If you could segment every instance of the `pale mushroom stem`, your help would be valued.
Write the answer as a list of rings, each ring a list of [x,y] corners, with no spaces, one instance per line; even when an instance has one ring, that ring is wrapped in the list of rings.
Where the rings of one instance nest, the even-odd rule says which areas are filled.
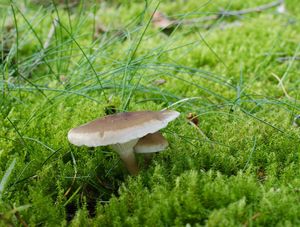
[[[133,148],[136,144],[138,141],[138,139],[137,139],[124,143],[120,144],[120,143],[112,145],[111,145],[114,150],[119,154],[127,169],[132,175],[137,175],[139,171]]]

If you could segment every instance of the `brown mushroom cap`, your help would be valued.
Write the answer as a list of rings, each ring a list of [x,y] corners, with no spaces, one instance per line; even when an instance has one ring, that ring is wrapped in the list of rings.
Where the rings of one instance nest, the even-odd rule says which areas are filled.
[[[168,146],[168,142],[159,131],[157,132],[148,134],[140,139],[134,147],[134,151],[137,153],[151,153],[158,152],[163,150]]]
[[[69,131],[68,136],[69,141],[73,144],[79,146],[85,145],[91,147],[102,146],[120,143],[125,143],[134,139],[140,138],[150,133],[153,133],[167,126],[168,123],[178,117],[180,113],[176,111],[168,110],[162,111],[145,111],[131,112],[121,113],[113,115],[109,115],[72,129]]]

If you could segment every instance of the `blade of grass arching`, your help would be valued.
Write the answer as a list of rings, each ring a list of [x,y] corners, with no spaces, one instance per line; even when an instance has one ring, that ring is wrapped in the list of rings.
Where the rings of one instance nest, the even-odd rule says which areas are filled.
[[[53,17],[53,24],[57,24],[57,21],[60,21],[61,19],[60,15],[57,8],[56,3],[52,0],[52,5],[54,8],[55,13],[56,15],[54,19]],[[59,36],[61,40],[60,39],[60,43],[62,43],[62,39],[63,35],[62,34],[62,29],[60,25],[59,28],[59,35],[56,33],[58,33],[56,27],[55,25],[54,30],[56,43],[56,47],[58,43],[58,36]],[[56,68],[58,73],[60,74],[61,70],[60,71],[61,67],[62,61],[56,61]],[[61,58],[62,56],[62,52],[57,52],[57,58]]]
[[[164,69],[168,69],[179,73],[183,73],[188,74],[194,76],[198,76],[209,81],[211,81],[227,87],[234,90],[235,86],[225,80],[225,77],[224,79],[220,78],[216,75],[210,72],[203,70],[190,67],[187,67],[183,65],[175,64],[163,64],[157,63],[159,64],[152,64],[146,65],[146,68],[154,69],[155,71],[159,68]],[[201,74],[196,74],[196,73],[200,73]]]
[[[271,64],[273,60],[273,57],[274,49],[278,46],[282,45],[282,35],[288,27],[289,26],[281,26],[282,30],[278,31],[272,41],[269,41],[273,43],[272,44],[270,49],[271,50],[267,52],[271,54],[264,58],[260,64],[254,69],[254,73],[257,74],[257,75],[252,78],[248,83],[244,85],[244,89],[246,90],[247,89],[256,81],[260,79],[261,75],[261,73],[260,73],[266,66]]]
[[[183,135],[179,133],[178,132],[178,131],[171,130],[167,128],[163,130],[168,134],[175,135],[181,139],[183,139],[183,140],[191,145],[196,148],[198,148],[202,145],[199,146],[195,144],[195,142],[199,142],[208,143],[212,145],[217,145],[219,146],[228,148],[232,149],[234,148],[230,146],[221,142],[213,140],[201,139],[197,138],[199,137],[194,137]]]
[[[51,98],[52,104],[55,104],[54,100],[58,100],[58,98],[66,98],[66,95],[77,95],[83,97],[87,99],[95,102],[98,104],[103,103],[96,99],[83,93],[81,93],[77,91],[68,90],[64,89],[60,89],[42,88],[40,87],[39,89],[48,91],[57,92],[60,94]],[[48,105],[47,102],[43,102],[45,103],[40,104],[36,110],[34,110],[32,115],[28,118],[23,127],[23,128],[27,126],[34,118],[46,112],[51,108],[52,108],[51,105]],[[22,89],[24,91],[26,91],[30,92],[35,90],[35,88],[19,88]],[[99,88],[103,88],[103,85],[102,87]]]
[[[70,33],[73,34],[73,29],[71,17],[70,13],[69,0],[67,0],[66,3],[67,8],[68,22],[70,30]],[[69,48],[69,56],[72,56],[73,52],[73,42],[71,42],[71,44]],[[68,62],[67,60],[67,63],[64,70],[65,70],[65,73],[66,71],[67,73],[70,66],[71,60],[70,58]]]
[[[6,171],[4,175],[1,180],[0,185],[0,199],[1,201],[2,197],[5,187],[8,182],[10,176],[15,166],[16,162],[16,158],[14,158],[14,159],[11,163],[9,167]]]
[[[291,62],[290,60],[286,70],[285,71],[281,79],[281,83],[285,80],[289,73],[291,68],[294,63],[300,49],[300,43],[298,44],[293,56],[292,57]]]
[[[66,31],[71,38],[74,42],[76,45],[80,50],[84,56],[93,72],[96,78],[98,83],[102,88],[103,86],[101,81],[100,79],[92,64],[90,60],[83,49],[81,47],[74,37],[73,36],[63,24],[59,21],[58,22],[62,27],[64,31]],[[105,93],[103,88],[101,90],[101,92],[103,92],[104,99],[108,102],[108,99]]]
[[[262,123],[263,123],[280,132],[284,134],[285,134],[285,131],[268,122],[260,118],[249,112],[245,109],[240,106],[242,112],[247,115]]]
[[[59,79],[59,78],[57,74],[54,71],[51,66],[47,61],[45,58],[46,50],[45,51],[44,46],[40,38],[37,34],[37,33],[25,16],[22,12],[18,7],[12,5],[12,7],[16,7],[16,8],[32,32],[40,45],[41,49],[40,53],[40,57],[41,61],[42,61],[46,64],[50,71],[55,76],[58,81]]]
[[[25,158],[26,156],[28,151],[30,150],[27,144],[24,139],[24,138],[21,134],[16,126],[10,119],[7,115],[6,118],[10,123],[13,127],[16,132],[20,138],[20,141],[21,139],[23,145],[26,147],[26,151],[24,155]]]
[[[4,39],[4,35],[1,35],[1,42],[3,47],[1,49],[1,62],[2,64],[0,64],[1,68],[2,69],[3,69],[3,65],[2,65],[3,63],[5,58],[4,47],[5,42]],[[4,34],[4,32],[6,28],[5,27],[5,23],[7,18],[7,14],[6,12],[4,16],[4,13],[2,13],[2,18],[1,33]],[[1,14],[1,10],[0,12]]]
[[[58,61],[64,59],[73,57],[82,56],[82,53],[80,56],[79,54],[71,56],[71,55],[68,56],[67,54],[69,49],[65,47],[65,46],[74,41],[69,40],[65,41],[65,42],[54,47],[49,47],[47,50],[47,56],[51,58],[52,59],[47,60],[48,63],[50,63],[54,61]],[[40,60],[38,63],[37,59],[39,59],[40,55],[36,53],[33,54],[29,56],[30,57],[25,58],[19,62],[20,66],[24,68],[28,68],[31,69],[40,65],[41,64]],[[59,54],[61,52],[63,56],[60,58],[58,57],[54,58],[54,56]],[[71,49],[72,51],[75,49]],[[53,25],[52,28],[54,27]]]
[[[60,148],[58,149],[47,157],[41,165],[42,168],[48,161],[49,160],[58,152],[63,148]]]
[[[68,205],[75,197],[81,189],[82,187],[82,185],[77,188],[77,189],[70,197],[63,205],[64,206]]]
[[[136,45],[133,50],[128,60],[127,61],[125,68],[123,80],[123,87],[126,84],[128,75],[127,69],[130,64],[135,57],[137,51],[147,30],[153,18],[153,17],[159,6],[160,2],[159,2],[153,12],[144,29],[141,35],[138,40]],[[134,91],[131,91],[128,96],[125,102],[122,106],[123,111],[124,110],[127,110],[131,96],[132,96]],[[124,100],[125,96],[125,91],[126,90],[122,89],[122,94],[121,99]],[[147,7],[147,6],[148,5],[144,6]],[[131,76],[132,77],[135,75]]]
[[[249,156],[245,165],[242,171],[245,171],[247,168],[249,164],[254,152],[255,152],[257,139],[256,136],[253,136],[253,146],[250,152]]]
[[[79,24],[83,22],[81,21],[84,21],[83,14],[84,16],[84,6],[85,0],[79,0],[79,4],[77,5],[76,10],[79,11],[75,14],[79,16],[76,17],[77,21],[78,22],[74,24],[74,28],[76,28],[80,27]]]
[[[223,14],[221,14],[217,20],[214,20],[214,22],[210,24],[210,26],[211,28],[215,26],[218,26],[221,22],[222,24],[223,20],[227,17],[226,16],[223,12]],[[223,10],[224,12],[229,11],[230,8],[233,3],[232,1],[228,1],[226,7],[225,6]]]
[[[138,67],[131,67],[135,65],[139,66],[139,68],[145,68],[149,69],[150,68],[148,67],[152,65],[142,65],[140,63],[145,60],[147,59],[151,59],[151,58],[156,56],[158,54],[154,53],[149,55],[150,54],[143,55],[138,58],[135,58],[128,67],[128,69],[135,69]],[[208,76],[209,77],[205,77],[208,79],[212,77],[218,79],[218,77],[213,75],[211,72],[208,72],[201,70],[193,68],[189,68],[181,65],[176,66],[175,64],[171,70],[174,70],[174,68],[179,69],[179,68],[183,68],[187,71],[199,72],[203,72],[203,74],[207,74]],[[117,68],[111,69],[113,70],[108,70],[100,73],[97,75],[101,75],[104,79],[105,75],[109,76],[109,75],[117,73],[122,71],[126,68],[126,64]],[[92,79],[90,78],[81,81],[86,82],[87,82]],[[158,65],[154,65],[152,68],[155,70],[156,70]],[[182,46],[181,46],[173,48],[174,49],[176,49],[186,46],[184,45]],[[71,87],[76,87],[83,83],[80,83],[74,86],[74,85]],[[166,50],[165,52],[173,50],[171,48],[170,50]],[[224,83],[226,83],[225,81],[225,77],[224,79]],[[234,87],[232,84],[231,86],[234,88]],[[163,66],[165,65],[163,64],[162,64]],[[229,86],[231,85],[229,84],[228,84]],[[97,52],[99,51],[94,51]],[[166,67],[168,66],[167,64]]]
[[[95,3],[92,7],[93,16],[92,31],[91,41],[93,44],[94,40],[93,42],[95,36],[96,28],[96,6]]]
[[[202,35],[198,30],[194,29],[204,43],[215,56],[225,67],[227,69],[229,69],[227,65],[225,63],[218,55],[208,43]]]
[[[240,80],[236,86],[236,98],[233,102],[233,104],[231,108],[230,107],[230,111],[232,111],[236,105],[236,103],[239,103],[242,98],[243,90],[244,92],[243,83],[243,73],[242,66],[240,66]]]
[[[159,6],[160,2],[159,2],[154,10],[145,27],[141,35],[138,40],[136,45],[133,50],[128,60],[128,61],[127,65],[131,65],[130,64],[134,58],[139,47],[146,32],[153,18],[153,17]],[[144,6],[147,7],[147,6],[148,5]],[[145,10],[146,12],[146,9]]]
[[[27,209],[31,207],[33,205],[29,204],[25,204],[27,205],[23,205],[21,206],[15,207],[11,210],[7,213],[14,214],[15,214],[19,212]],[[22,226],[25,226],[25,222],[24,225],[22,222]]]
[[[92,87],[90,86],[87,87],[84,87],[79,90],[75,91],[73,87],[71,90],[60,89],[40,88],[41,89],[49,90],[50,91],[59,92],[60,94],[52,98],[51,100],[55,101],[53,100],[59,101],[58,97],[59,98],[66,98],[65,94],[66,95],[79,95],[89,99],[98,103],[100,103],[99,101],[92,98],[87,95],[83,94],[90,91],[94,91],[99,89],[99,87],[95,86]],[[26,127],[32,120],[45,112],[49,111],[49,107],[50,109],[52,107],[50,106],[45,103],[38,106],[40,107],[33,112],[33,113],[26,122],[23,127]],[[162,92],[156,89],[152,90],[148,88],[147,89],[142,87],[136,88],[136,87],[134,88],[141,92],[146,92],[154,94],[159,94],[165,97],[169,97],[173,99],[174,99],[174,95],[173,97],[172,94],[162,94]],[[113,89],[118,87],[115,85],[108,85],[110,84],[104,86],[105,89]],[[129,86],[128,90],[133,90],[133,88]],[[28,90],[32,90],[33,89],[27,88]]]
[[[197,7],[199,8],[195,10],[180,16],[181,19],[178,19],[177,22],[178,22],[176,27],[174,31],[172,33],[170,37],[174,40],[177,35],[175,37],[175,32],[178,27],[182,25],[181,21],[182,22],[184,22],[185,18],[189,16],[190,15],[192,15],[199,10],[209,4],[212,0],[210,0]],[[178,59],[185,58],[189,53],[192,49],[192,47],[184,49],[181,54],[179,54],[175,55],[176,59]],[[222,59],[218,57],[214,50],[213,49],[209,47],[209,48],[211,51],[219,60],[222,64]],[[195,31],[197,28],[195,25],[194,27],[192,27],[191,31],[185,32],[188,34]],[[202,42],[208,45],[208,44],[201,34],[200,35],[201,39],[202,37]],[[206,34],[214,31],[210,29],[206,29],[208,30],[205,33]],[[196,40],[198,41],[194,41],[196,45],[197,44],[201,43],[201,41],[200,40]],[[175,62],[174,58],[172,57],[171,61]],[[169,45],[168,44],[167,41],[165,46]],[[197,30],[198,33],[201,33],[198,30]],[[185,34],[186,33],[181,34],[184,36]],[[201,27],[202,26],[198,27],[199,28],[198,29]],[[204,31],[202,32],[203,34],[204,32]],[[198,15],[197,13],[196,15]],[[171,43],[170,41],[169,43]]]
[[[28,162],[24,169],[23,169],[16,179],[14,183],[10,184],[13,185],[18,184],[18,183],[26,181],[28,179],[36,176],[36,174],[30,174],[30,175],[25,177],[21,179],[20,178],[28,167],[32,161],[32,160],[29,162]],[[35,172],[36,172],[42,169],[42,167],[58,152],[63,148],[60,148],[58,149],[49,155],[43,162],[38,169],[35,170]]]
[[[17,176],[15,181],[9,185],[10,187],[15,185],[17,181],[18,183],[19,181],[19,180],[24,173],[33,161],[34,160],[31,160],[27,163],[26,163],[25,167],[20,172]],[[32,178],[32,175],[31,176]]]
[[[290,112],[290,108],[294,109],[295,110],[300,110],[300,107],[295,106],[290,103],[277,100],[277,99],[265,97],[266,96],[261,96],[264,98],[262,99],[254,99],[255,96],[250,97],[250,95],[248,95],[244,94],[239,100],[238,104],[241,105],[245,103],[251,103],[257,105],[253,108],[262,107],[263,107],[264,103],[266,105],[273,105],[278,106],[288,112]],[[230,105],[236,106],[237,100],[236,98]],[[250,98],[248,99],[243,99],[243,97]],[[251,114],[252,109],[251,111],[249,111]],[[232,109],[232,108],[233,107],[229,108]]]
[[[77,95],[85,98],[92,101],[96,102],[98,104],[102,103],[102,102],[94,98],[83,93],[80,93],[80,89],[79,91],[68,90],[64,89],[50,89],[46,88],[46,90],[48,90],[61,93],[61,94],[58,95],[52,98],[51,99],[51,100],[55,100],[59,97],[66,94],[71,95]],[[110,87],[105,86],[101,86],[97,88],[97,90],[102,89],[109,89]],[[63,96],[62,98],[64,98]]]
[[[274,34],[275,37],[271,37],[273,38],[272,42],[270,39],[271,47],[267,52],[268,54],[262,60],[259,65],[257,65],[255,69],[254,68],[253,72],[256,73],[264,70],[262,69],[266,67],[266,66],[271,64],[273,60],[273,55],[276,50],[275,49],[277,46],[282,45],[282,35],[281,35],[283,31],[279,31],[276,35]],[[259,75],[258,75],[254,77],[250,83],[256,80],[261,76]],[[282,26],[284,30],[287,26]]]
[[[196,87],[200,87],[196,84],[192,83],[189,81],[184,80],[185,83],[186,81],[186,83],[195,85]],[[212,92],[208,90],[209,89],[203,88],[205,90],[210,93]],[[149,69],[149,65],[147,65],[144,67]],[[137,87],[137,85],[132,88],[134,89],[138,88]],[[222,97],[219,96],[219,98],[223,99],[225,97],[220,96]],[[182,80],[182,78],[175,77],[178,78],[176,79]],[[170,77],[173,77],[173,75],[170,75]],[[157,66],[155,69],[157,70]],[[163,73],[165,74],[164,70]],[[122,68],[119,69],[122,70]],[[216,96],[215,93],[214,96]],[[126,88],[127,90],[127,85]],[[124,90],[124,87],[123,88]]]
[[[164,43],[161,44],[162,53],[170,52],[168,51],[171,49],[177,49],[177,47],[168,49],[172,44],[181,39],[185,36],[185,33],[179,33],[181,32],[176,33],[179,28],[181,27],[181,22],[177,23],[174,29],[168,38],[169,39],[166,39]],[[176,62],[176,64],[177,64],[176,60],[173,58],[176,57],[176,59],[184,58],[190,53],[193,47],[192,45],[188,48],[183,49],[181,53],[179,55],[178,53],[173,57],[174,56],[170,57],[169,55],[169,60],[170,58],[172,62]],[[200,43],[200,41],[198,40],[196,41],[191,41],[191,43],[195,44],[195,45]],[[185,44],[181,46],[187,46],[190,44]],[[161,33],[161,31],[158,31],[158,33]],[[185,14],[187,16],[188,14],[189,13]],[[190,33],[190,30],[189,32],[186,33]],[[155,35],[157,35],[156,33]],[[201,6],[200,7],[201,9]]]
[[[20,73],[18,73],[19,76],[27,82],[37,89],[37,91],[41,93],[47,100],[48,101],[52,104],[52,102],[48,97],[40,88],[25,77]],[[20,89],[20,84],[19,87]],[[20,90],[19,91],[20,93]]]
[[[177,76],[166,74],[164,74],[172,78],[178,79],[178,80],[186,83],[190,85],[192,85],[199,89],[200,89],[208,94],[209,94],[217,98],[218,98],[223,101],[229,102],[231,101],[227,99],[223,96],[203,86],[201,86],[193,82],[191,82],[182,78],[181,78]]]
[[[1,53],[1,64],[0,65],[2,73],[2,95],[3,99],[0,101],[4,101],[7,92],[8,95],[9,91],[9,87],[6,81],[8,81],[9,75],[10,66],[9,68],[10,62],[8,59],[10,58],[9,52],[7,55],[4,51],[5,51],[4,44],[5,46],[5,36],[3,35],[1,35],[2,41],[1,39],[2,44]],[[4,17],[3,18],[2,29],[2,33],[4,34],[6,27],[5,29],[5,24],[7,16],[7,12],[6,12]],[[2,63],[6,62],[5,63],[5,64]]]
[[[48,150],[49,150],[54,153],[58,151],[54,149],[42,142],[34,138],[32,138],[24,136],[23,139],[30,140],[28,141],[33,141],[41,145],[47,149]]]
[[[158,63],[160,64],[154,64],[153,66],[155,71],[157,68],[158,67],[164,67],[166,68],[171,67],[179,72],[181,72],[184,70],[189,73],[192,73],[189,71],[196,72],[200,72],[206,75],[207,75],[207,77],[201,76],[204,77],[204,78],[212,80],[212,78],[216,80],[214,81],[220,81],[220,84],[225,85],[232,88],[236,88],[233,85],[227,82],[227,78],[223,77],[223,79],[218,76],[215,75],[211,72],[209,72],[202,70],[194,68],[176,64],[164,64]],[[133,62],[135,64],[140,63],[146,59],[150,59],[157,56],[157,57],[163,54],[164,53],[170,52],[177,49],[185,47],[188,45],[190,45],[190,43],[188,44],[186,44],[172,48],[165,50],[163,50],[158,53],[147,54],[143,55],[138,58],[134,59],[131,64],[132,66]],[[148,65],[139,65],[140,68],[143,67],[147,68],[152,65],[150,64],[146,64]],[[153,53],[155,50],[154,48]]]
[[[176,18],[178,18],[179,24],[180,24],[186,20],[187,19],[188,21],[188,17],[191,16],[197,16],[201,15],[201,17],[204,13],[204,15],[208,15],[212,14],[212,12],[208,12],[205,8],[207,6],[214,1],[212,0],[207,0],[206,2],[202,3],[197,7],[199,8],[195,8],[195,9],[183,14],[179,13],[175,15],[172,15]],[[201,8],[202,10],[203,8],[204,12],[199,12]]]
[[[199,99],[204,99],[201,97],[191,97],[187,98],[183,98],[169,105],[163,109],[161,110],[165,110],[178,105],[179,104],[186,102],[188,102],[192,100]]]
[[[4,101],[6,94],[6,90],[8,94],[9,92],[9,88],[8,83],[5,82],[7,77],[8,79],[9,77],[9,69],[8,64],[4,64],[4,67],[2,69],[2,74],[3,82],[2,80],[3,85],[2,90],[3,101]]]
[[[128,27],[132,25],[135,26],[136,24],[140,24],[143,21],[144,17],[145,14],[147,9],[148,9],[149,3],[148,5],[148,0],[144,1],[144,3],[145,5],[143,11],[134,18],[128,23],[123,27]],[[152,2],[151,0],[150,3]]]
[[[72,36],[73,37],[69,36],[72,41],[70,47],[70,51],[69,55],[71,56],[72,55],[74,43],[77,46],[73,39],[78,40],[78,38],[83,36],[81,35],[82,31],[81,29],[85,26],[88,19],[88,17],[84,17],[85,14],[84,1],[81,0],[79,6],[75,7],[79,10],[78,14],[77,12],[78,16],[74,18],[76,19],[73,26],[70,14],[70,9],[67,10],[68,18],[69,31]],[[86,51],[83,52],[88,53],[89,57],[88,62],[86,59],[87,53],[86,56],[83,54],[81,59],[77,61],[77,68],[79,72],[80,73],[85,70],[83,66],[86,62],[90,69],[92,69],[93,73],[94,74],[95,74],[93,68],[96,69],[93,65],[93,62],[94,56],[91,54],[93,46],[87,47]],[[66,65],[65,72],[67,72],[70,66],[71,61],[71,57],[70,56],[70,61],[68,61]],[[85,39],[89,39],[87,35],[83,35],[84,40]],[[75,70],[75,76],[77,70],[73,68],[73,75]],[[83,50],[85,48],[81,47],[82,51]],[[84,30],[86,30],[85,27]],[[91,66],[92,65],[93,69]],[[104,95],[105,97],[105,92]]]
[[[256,116],[245,109],[239,105],[239,108],[240,106],[242,112],[247,115],[262,123],[263,123],[278,131],[282,133],[286,136],[286,134],[285,131],[266,121]],[[223,99],[221,100],[225,101],[229,102],[230,101],[224,98],[224,97],[217,94],[207,89],[202,87],[203,88],[199,87],[202,89],[210,94],[211,94],[217,97]],[[179,104],[181,102],[189,101],[189,98],[187,98],[180,101],[179,100]],[[288,137],[294,139],[296,139],[289,136],[286,137]],[[179,78],[179,79],[184,81],[183,79]],[[194,85],[198,87],[200,86],[196,85]]]
[[[55,59],[57,69],[59,73],[59,74],[63,74],[67,73],[72,61],[72,57],[73,51],[78,49],[73,48],[74,41],[73,40],[69,35],[69,39],[65,41],[64,40],[63,30],[62,26],[59,26],[59,29],[55,30],[55,36],[56,44],[55,49],[57,49],[56,53],[57,55]],[[69,0],[64,3],[66,4],[66,8],[68,19],[68,28],[70,32],[71,35],[72,33],[75,40],[75,36],[76,30],[74,34],[73,27],[70,13],[69,4]],[[58,22],[63,21],[60,16],[59,11],[57,7],[57,4],[52,0],[52,4],[54,7],[56,15],[56,19],[55,23],[58,24]],[[80,10],[80,15],[78,21],[75,28],[77,28],[80,33],[79,28],[84,24],[85,20],[81,20],[81,14],[82,12]],[[65,53],[60,49],[62,48],[66,48],[66,53]],[[68,60],[69,61],[60,61],[62,60],[59,60],[64,58]],[[76,38],[80,38],[80,34],[79,36],[76,36]],[[61,48],[58,47],[61,46]],[[80,6],[81,8],[81,3]],[[66,45],[69,44],[71,45]]]
[[[20,75],[18,66],[19,64],[19,32],[18,25],[16,17],[15,11],[11,3],[11,9],[13,14],[15,29],[16,33],[15,31],[16,37],[16,52],[15,59],[16,63],[14,65],[15,69],[16,67],[16,71],[18,78],[18,85],[20,86],[21,81],[20,80]],[[21,96],[20,90],[19,92],[19,98],[22,99]]]
[[[73,91],[64,89],[55,89],[43,88],[39,88],[43,90],[44,89],[48,91],[52,91],[60,93],[60,94],[55,96],[50,100],[54,103],[52,104],[55,104],[54,100],[59,101],[59,98],[63,98],[62,99],[66,98],[67,95],[77,95],[85,98],[92,101],[97,102],[95,103],[99,104],[103,103],[95,99],[94,98],[84,94],[77,91]],[[24,128],[29,125],[30,122],[37,117],[44,114],[46,112],[52,107],[45,102],[43,104],[39,105],[37,109],[35,109],[31,115],[24,124],[23,127]],[[30,92],[35,89],[33,88],[28,88],[26,89],[29,93]],[[99,88],[103,88],[103,85],[102,87]],[[26,88],[22,89],[25,90],[25,89]]]
[[[135,84],[131,90],[130,88],[129,95],[128,94],[127,98],[123,107],[122,106],[122,110],[127,110],[127,109],[129,106],[131,99],[133,95],[133,94],[136,90],[139,85],[142,78],[142,76],[141,74],[138,80]]]

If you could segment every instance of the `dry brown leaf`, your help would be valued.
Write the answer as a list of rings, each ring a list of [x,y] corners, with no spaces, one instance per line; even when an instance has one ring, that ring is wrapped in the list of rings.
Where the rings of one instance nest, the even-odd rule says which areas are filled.
[[[152,23],[153,23],[155,27],[162,29],[164,29],[174,26],[175,22],[171,20],[166,17],[163,13],[156,11],[153,16]]]
[[[98,37],[99,39],[99,36],[107,32],[108,32],[108,30],[103,24],[99,23],[97,23],[97,25],[95,27],[94,39],[95,41]]]
[[[195,125],[198,126],[199,122],[198,116],[194,113],[190,112],[191,113],[188,113],[186,118]]]
[[[153,84],[158,86],[162,85],[166,83],[166,80],[164,79],[158,79],[154,81],[153,80]]]

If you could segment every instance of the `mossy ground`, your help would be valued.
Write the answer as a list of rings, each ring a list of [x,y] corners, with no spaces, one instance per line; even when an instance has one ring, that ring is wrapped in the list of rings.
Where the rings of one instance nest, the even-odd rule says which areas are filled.
[[[292,126],[293,119],[300,112],[299,97],[299,61],[295,57],[299,56],[300,40],[300,6],[297,0],[286,0],[286,13],[279,13],[274,8],[237,17],[221,18],[213,22],[208,29],[201,26],[180,26],[169,36],[148,23],[155,9],[175,18],[186,19],[206,16],[221,10],[239,10],[253,7],[270,2],[270,0],[164,1],[158,5],[158,1],[105,1],[93,3],[84,2],[68,7],[61,4],[39,4],[29,1],[10,3],[0,0],[1,28],[0,166],[0,221],[1,225],[94,226],[177,226],[190,225],[225,226],[290,226],[300,225],[300,157],[299,128]],[[169,141],[170,147],[162,153],[156,155],[148,168],[144,168],[137,177],[129,176],[116,154],[108,147],[93,149],[69,145],[66,136],[69,129],[88,121],[103,116],[115,108],[119,111],[158,110],[170,106],[180,112],[182,116],[162,131]],[[200,128],[205,137],[185,119],[188,113],[197,114]],[[55,17],[58,21],[48,47],[43,49]],[[102,24],[110,31],[98,34],[93,31]],[[164,79],[165,83],[158,86],[155,80]],[[286,61],[280,61],[279,57],[291,57]]]

